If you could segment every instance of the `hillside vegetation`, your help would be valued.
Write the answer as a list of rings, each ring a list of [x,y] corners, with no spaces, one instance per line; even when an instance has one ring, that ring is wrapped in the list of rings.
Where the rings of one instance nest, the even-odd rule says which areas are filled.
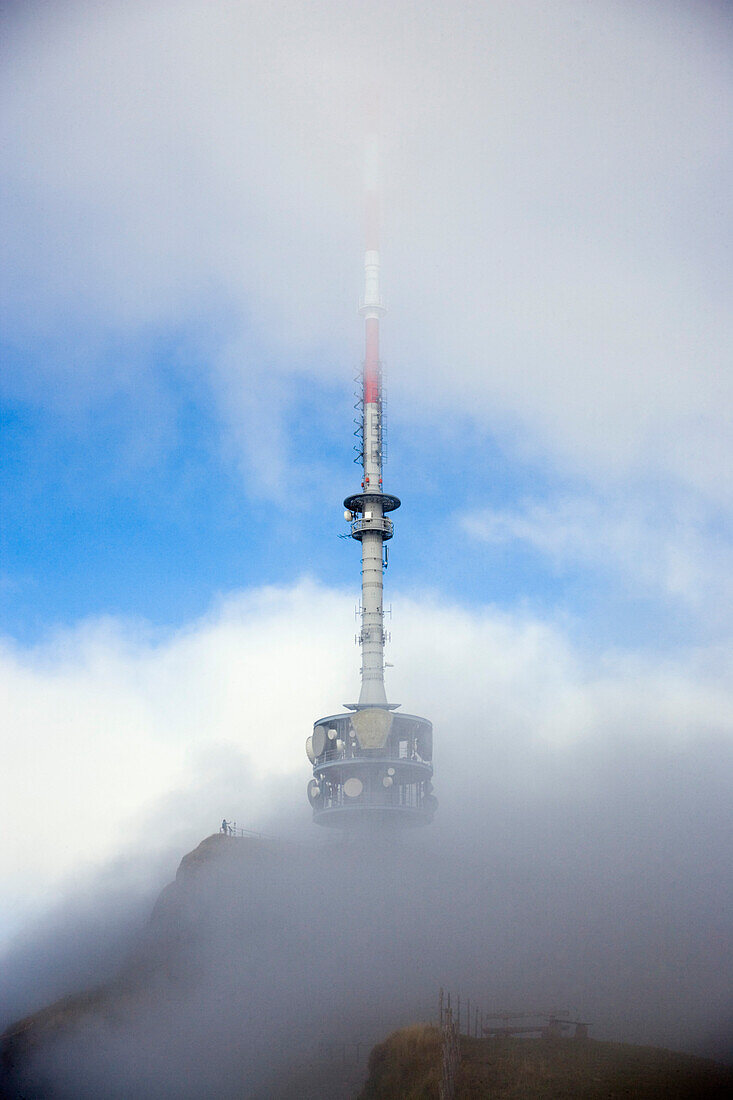
[[[657,1048],[590,1040],[554,1039],[473,1039],[461,1038],[462,1062],[456,1091],[457,1100],[619,1100],[725,1100],[733,1095],[733,1069],[714,1062]],[[359,1100],[438,1100],[440,1073],[440,1037],[437,1028],[420,1025],[398,1031],[373,1049],[369,1063],[369,1075]]]
[[[414,1025],[397,1031],[372,1049],[369,1059],[368,1079],[358,1100],[420,1100],[433,1097],[437,1098],[441,1076],[441,1042],[438,1028],[427,1025]]]

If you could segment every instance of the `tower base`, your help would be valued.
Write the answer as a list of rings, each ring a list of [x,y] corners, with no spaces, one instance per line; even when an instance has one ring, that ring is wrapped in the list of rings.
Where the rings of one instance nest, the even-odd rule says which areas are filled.
[[[360,706],[357,710],[320,719],[314,725],[314,730],[305,747],[313,767],[313,777],[308,784],[308,794],[313,810],[313,821],[320,825],[346,828],[368,824],[396,827],[425,825],[431,821],[437,807],[437,800],[432,792],[432,723],[421,717],[402,713],[396,714],[388,706]]]

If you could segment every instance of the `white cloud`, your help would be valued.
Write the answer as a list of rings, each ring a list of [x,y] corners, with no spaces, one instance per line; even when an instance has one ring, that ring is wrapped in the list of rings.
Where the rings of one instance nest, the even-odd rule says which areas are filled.
[[[353,609],[351,597],[305,581],[289,589],[265,589],[227,596],[204,618],[169,636],[157,637],[143,626],[109,620],[88,622],[27,650],[7,642],[0,656],[0,683],[7,736],[0,817],[4,840],[0,860],[6,902],[22,906],[53,889],[57,880],[128,848],[135,836],[149,846],[174,834],[185,844],[213,829],[223,812],[254,828],[270,825],[273,799],[289,819],[300,814],[302,826],[310,829],[305,790],[308,768],[303,745],[313,720],[335,711],[357,691],[358,651],[349,646]],[[524,777],[516,762],[540,744],[551,754],[593,745],[604,751],[620,736],[644,752],[650,745],[692,747],[700,740],[733,734],[733,680],[728,656],[710,648],[665,659],[611,651],[592,659],[577,650],[557,624],[481,608],[470,610],[435,599],[399,599],[388,691],[407,710],[427,715],[436,725],[436,787],[448,817],[499,768],[509,766],[521,788],[545,786],[545,776],[532,767]],[[292,791],[302,777],[302,800],[295,805]]]
[[[564,496],[542,501],[525,501],[515,509],[484,509],[461,517],[461,527],[470,536],[489,545],[525,544],[547,557],[557,572],[572,572],[580,566],[615,576],[636,596],[648,596],[685,604],[704,618],[710,628],[730,630],[726,609],[732,594],[733,552],[729,539],[711,522],[707,512],[694,504],[679,499],[651,504],[630,495],[623,497]]]
[[[37,877],[67,872],[81,860],[108,856],[144,810],[168,792],[198,783],[199,769],[216,771],[216,760],[208,755],[218,745],[245,752],[254,785],[254,800],[248,811],[256,818],[265,808],[257,787],[299,764],[305,735],[301,716],[334,705],[348,683],[345,658],[336,652],[333,624],[343,619],[341,634],[348,637],[351,602],[305,583],[292,591],[265,590],[228,599],[208,617],[166,638],[156,638],[143,626],[106,620],[83,623],[28,651],[7,642],[0,658],[0,672],[8,746],[4,762],[3,833],[6,838],[2,867],[6,883],[16,875],[28,886]]]
[[[606,483],[639,472],[678,479],[717,499],[730,500],[730,269],[726,252],[730,125],[729,19],[715,4],[577,6],[525,3],[345,6],[341,4],[166,2],[151,4],[77,4],[15,16],[4,64],[2,130],[6,156],[9,331],[18,339],[77,328],[72,347],[54,357],[77,378],[94,331],[131,331],[229,313],[244,391],[267,386],[269,374],[247,350],[252,333],[275,355],[295,361],[308,349],[317,372],[360,357],[353,306],[359,291],[359,138],[370,79],[381,87],[388,165],[385,291],[394,311],[385,324],[386,356],[399,399],[433,417],[463,411],[504,434],[507,443]],[[223,404],[230,397],[232,352],[219,348],[224,367]]]

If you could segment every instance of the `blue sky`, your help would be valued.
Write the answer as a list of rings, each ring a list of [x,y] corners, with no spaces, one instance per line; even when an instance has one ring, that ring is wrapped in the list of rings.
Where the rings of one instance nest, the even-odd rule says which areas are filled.
[[[303,575],[358,592],[359,558],[352,542],[342,540],[341,499],[359,486],[351,449],[354,411],[348,363],[343,384],[293,384],[280,425],[293,477],[272,503],[260,489],[251,494],[236,455],[221,445],[221,423],[194,341],[183,338],[153,341],[140,352],[139,372],[155,372],[152,392],[109,393],[96,399],[82,414],[33,399],[10,399],[4,405],[3,536],[5,632],[24,644],[38,642],[48,631],[90,616],[110,614],[145,619],[157,628],[174,628],[201,614],[223,591],[262,584],[284,584]],[[391,429],[386,484],[404,497],[387,579],[394,589],[439,591],[468,603],[528,604],[547,614],[559,608],[581,621],[594,610],[603,614],[592,626],[596,641],[635,644],[690,629],[685,608],[666,616],[655,591],[621,591],[600,563],[555,562],[518,540],[487,547],[466,533],[460,518],[489,508],[501,511],[524,499],[573,493],[573,484],[534,463],[511,460],[492,434],[464,415],[448,425],[416,421],[403,412]],[[301,491],[297,462],[320,469],[317,495]],[[426,498],[424,469],[428,453],[434,475]]]
[[[307,775],[302,748],[311,720],[354,695],[358,663],[352,640],[360,568],[356,545],[343,539],[342,500],[360,481],[352,456],[353,380],[361,361],[361,136],[373,86],[380,87],[384,157],[384,355],[389,401],[389,458],[384,485],[403,499],[390,552],[387,599],[393,602],[390,691],[448,731],[487,712],[513,745],[529,735],[562,746],[634,736],[665,745],[730,744],[733,683],[730,664],[731,530],[731,227],[733,88],[730,11],[717,4],[438,4],[109,2],[6,7],[0,99],[3,148],[2,382],[0,676],[11,716],[3,863],[15,912],[82,863],[106,858],[176,791],[188,807],[187,842],[206,829],[212,809],[262,823],[268,783]],[[59,822],[54,838],[26,838],[18,824],[29,801]],[[250,761],[258,789],[238,796],[229,779]],[[272,722],[273,699],[282,709],[266,767],[258,737]],[[442,805],[458,787],[460,767],[444,757]]]

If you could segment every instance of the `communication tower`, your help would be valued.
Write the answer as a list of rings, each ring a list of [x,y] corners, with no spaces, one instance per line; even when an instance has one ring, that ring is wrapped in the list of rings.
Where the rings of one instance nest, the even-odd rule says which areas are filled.
[[[361,652],[361,689],[358,703],[344,704],[346,712],[318,719],[306,743],[306,751],[314,771],[307,790],[316,824],[344,827],[364,823],[418,825],[429,823],[438,805],[432,787],[432,723],[424,718],[398,711],[400,704],[388,703],[384,681],[384,647],[387,639],[384,628],[383,577],[387,562],[387,543],[393,536],[393,521],[388,515],[400,507],[400,499],[383,490],[383,468],[385,457],[385,416],[379,343],[379,321],[385,310],[380,294],[378,150],[376,135],[367,142],[366,179],[365,287],[359,311],[365,322],[365,352],[357,405],[358,460],[363,468],[361,491],[345,498],[344,506],[351,537],[361,544],[362,584],[360,611],[361,627],[357,639]]]

